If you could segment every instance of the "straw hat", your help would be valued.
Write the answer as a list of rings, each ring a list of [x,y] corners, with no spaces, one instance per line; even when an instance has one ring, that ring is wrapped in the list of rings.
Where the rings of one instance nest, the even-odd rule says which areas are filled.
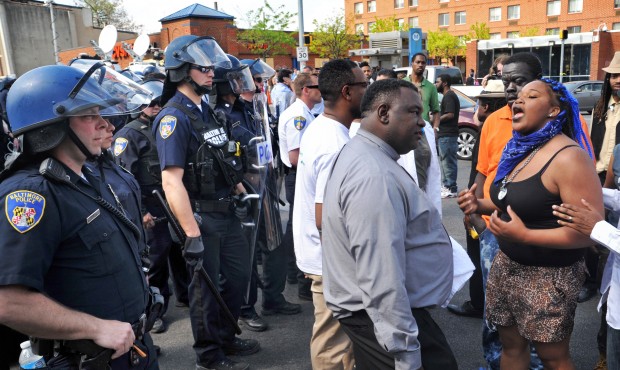
[[[612,60],[609,65],[605,68],[602,68],[602,70],[608,73],[620,73],[620,51],[617,52],[616,51]]]
[[[479,95],[474,97],[476,99],[481,97],[484,98],[505,98],[504,86],[502,80],[489,80],[485,88],[481,91]]]

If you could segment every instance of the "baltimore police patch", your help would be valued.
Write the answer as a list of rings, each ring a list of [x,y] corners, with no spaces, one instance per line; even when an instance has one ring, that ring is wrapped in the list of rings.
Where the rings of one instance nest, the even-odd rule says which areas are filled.
[[[306,126],[306,121],[305,117],[301,116],[299,116],[294,118],[294,125],[296,129],[300,131],[301,130]]]
[[[7,195],[5,201],[5,213],[7,218],[15,230],[23,234],[34,228],[42,218],[44,213],[46,201],[42,195],[31,191],[23,190],[18,190]]]
[[[165,115],[160,121],[160,127],[159,131],[160,135],[163,139],[166,139],[171,136],[175,129],[177,124],[177,119],[175,116],[169,115]]]
[[[115,141],[114,148],[113,152],[115,156],[119,156],[127,147],[128,145],[128,141],[127,139],[122,137],[118,137]]]

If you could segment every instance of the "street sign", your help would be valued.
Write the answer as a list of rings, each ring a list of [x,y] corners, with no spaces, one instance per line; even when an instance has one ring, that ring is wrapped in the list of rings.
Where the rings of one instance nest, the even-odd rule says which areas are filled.
[[[297,60],[300,62],[304,62],[309,60],[308,57],[308,47],[298,47],[296,48],[297,52]]]

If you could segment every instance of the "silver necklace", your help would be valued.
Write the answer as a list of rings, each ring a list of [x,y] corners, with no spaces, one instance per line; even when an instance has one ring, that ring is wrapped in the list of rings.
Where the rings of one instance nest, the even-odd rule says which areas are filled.
[[[506,176],[503,178],[501,185],[498,195],[498,200],[503,200],[507,194],[507,190],[506,186],[513,181],[513,180],[523,169],[523,168],[527,166],[535,155],[539,150],[542,146],[539,146],[533,150],[522,165],[511,174],[510,177]]]

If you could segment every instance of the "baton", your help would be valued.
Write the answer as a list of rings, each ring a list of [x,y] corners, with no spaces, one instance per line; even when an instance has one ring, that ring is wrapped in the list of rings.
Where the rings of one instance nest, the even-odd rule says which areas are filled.
[[[223,299],[218,289],[211,279],[202,265],[201,264],[198,270],[205,281],[211,293],[212,293],[225,316],[228,320],[235,330],[236,334],[241,334],[242,332],[236,320]],[[159,191],[156,189],[151,192],[157,199],[180,243],[184,245],[186,240],[186,236],[177,220],[173,215],[168,205]]]

